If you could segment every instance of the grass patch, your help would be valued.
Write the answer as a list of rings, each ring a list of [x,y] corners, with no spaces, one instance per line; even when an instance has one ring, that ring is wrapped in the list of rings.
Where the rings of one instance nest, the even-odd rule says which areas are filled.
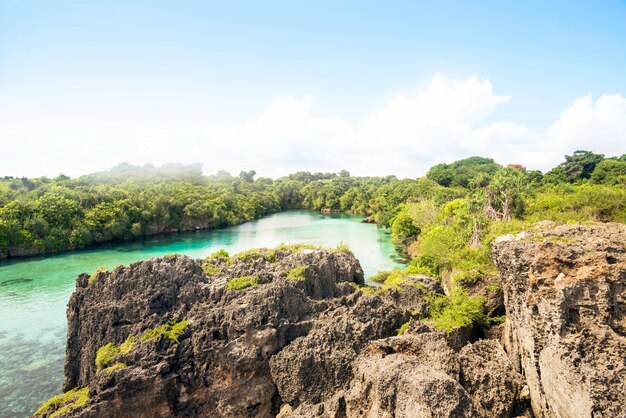
[[[295,267],[290,270],[287,276],[287,279],[291,281],[302,281],[306,279],[307,277],[307,271],[308,267],[304,265],[300,265],[300,266]]]
[[[120,349],[112,343],[109,343],[99,348],[96,354],[95,363],[98,372],[108,367],[117,355],[120,354]]]
[[[281,244],[275,248],[275,250],[280,251],[292,253],[296,253],[305,250],[318,250],[322,248],[314,246],[313,245],[305,244],[287,244],[283,243]]]
[[[129,336],[125,341],[124,343],[120,344],[119,348],[120,352],[120,354],[125,355],[127,354],[133,349],[136,339],[134,336]]]
[[[383,292],[384,290],[379,285],[379,287],[364,285],[360,286],[354,283],[352,285],[356,288],[354,289],[360,290],[363,294],[372,295],[377,295]]]
[[[121,354],[124,355],[128,354],[133,348],[137,339],[133,336],[129,336],[119,347],[111,343],[109,343],[103,346],[97,351],[95,361],[97,372],[108,368],[115,358],[117,356]]]
[[[226,291],[241,290],[250,287],[257,286],[260,284],[258,278],[253,276],[243,276],[231,279],[226,286]]]
[[[268,262],[272,263],[276,262],[276,251],[265,248],[255,248],[239,253],[235,255],[229,260],[229,264],[235,261],[241,261],[246,263],[254,259],[263,259]]]
[[[223,249],[217,250],[219,251],[214,252],[207,257],[204,259],[208,261],[210,260],[221,259],[227,259],[230,257],[229,253],[225,250]]]
[[[228,264],[231,265],[237,261],[248,262],[255,259],[262,259],[273,264],[281,258],[286,255],[300,252],[304,250],[325,250],[321,247],[307,244],[284,244],[284,243],[274,248],[258,248],[252,249],[236,254],[228,259]],[[336,247],[326,249],[327,251],[334,252],[343,252],[351,254],[352,253],[346,243],[340,242]],[[206,260],[209,260],[211,256]]]
[[[258,258],[264,259],[266,262],[274,263],[278,261],[278,256],[282,253],[286,253],[290,254],[299,252],[307,249],[314,250],[320,249],[320,247],[316,247],[308,244],[284,244],[284,243],[274,248],[260,248],[252,249],[236,254],[231,258],[230,262],[237,260],[247,262],[253,259]]]
[[[188,324],[187,320],[178,321],[174,320],[155,328],[148,329],[144,332],[140,338],[143,341],[153,341],[163,337],[167,338],[179,344],[179,337],[183,335]]]
[[[55,418],[72,410],[78,408],[85,406],[89,400],[89,388],[87,387],[81,389],[77,388],[72,389],[62,394],[57,395],[42,403],[38,410],[35,413],[36,416],[43,415],[47,413],[52,413],[48,416],[51,418]]]
[[[353,253],[350,249],[348,245],[342,241],[338,243],[336,247],[330,249],[331,252],[342,252],[353,255]]]
[[[384,283],[391,273],[390,271],[383,271],[378,273],[374,276],[369,278],[369,280],[378,283]]]
[[[97,279],[97,277],[99,273],[108,272],[108,269],[105,267],[100,267],[92,274],[91,274],[88,280],[88,284],[90,285],[95,283]]]
[[[493,275],[498,273],[496,268],[490,258],[490,246],[484,246],[480,249],[466,247],[458,251],[456,256],[452,264],[452,271],[455,282],[463,286],[470,286],[476,283],[479,279],[489,275]]]
[[[223,268],[221,266],[213,264],[209,262],[204,262],[202,265],[202,269],[204,273],[208,276],[216,275],[221,273],[223,272]]]
[[[408,322],[403,323],[397,331],[397,335],[399,336],[405,334],[408,329],[410,322],[411,321],[406,321]]]
[[[104,369],[102,370],[105,372],[109,375],[110,375],[116,371],[124,368],[127,367],[125,363],[121,362],[116,362],[115,364]]]

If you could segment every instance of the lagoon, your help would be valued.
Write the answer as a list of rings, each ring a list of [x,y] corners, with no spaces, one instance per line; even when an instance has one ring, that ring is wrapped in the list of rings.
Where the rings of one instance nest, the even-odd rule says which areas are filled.
[[[75,287],[75,278],[81,273],[94,271],[101,266],[109,268],[171,253],[180,253],[196,258],[203,258],[222,247],[231,254],[257,247],[274,247],[282,243],[300,243],[329,247],[333,247],[342,242],[348,245],[360,262],[367,278],[379,271],[403,266],[404,258],[393,246],[388,232],[371,224],[361,223],[362,218],[344,214],[329,214],[300,210],[291,210],[233,227],[189,233],[170,234],[138,240],[103,244],[89,249],[48,256],[0,261],[0,384],[0,418],[30,416],[41,402],[59,392],[62,382],[66,332],[66,304]]]

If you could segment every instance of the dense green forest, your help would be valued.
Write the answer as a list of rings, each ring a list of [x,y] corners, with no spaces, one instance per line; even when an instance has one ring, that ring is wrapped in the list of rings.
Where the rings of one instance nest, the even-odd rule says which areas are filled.
[[[488,242],[494,235],[521,228],[527,223],[546,219],[562,222],[574,220],[626,221],[626,156],[612,158],[586,151],[577,151],[558,166],[546,173],[525,170],[521,165],[503,166],[488,158],[472,157],[449,164],[440,164],[431,168],[425,177],[414,179],[399,179],[394,176],[380,177],[354,177],[344,170],[336,174],[299,172],[279,179],[255,178],[255,171],[242,172],[236,177],[222,171],[210,176],[203,175],[201,165],[134,166],[122,164],[108,171],[95,173],[74,179],[61,175],[55,178],[0,178],[0,257],[40,254],[84,247],[97,242],[138,237],[166,232],[185,231],[233,225],[291,208],[349,212],[369,216],[381,227],[390,227],[393,238],[415,257],[411,268],[439,276],[444,269],[459,270],[459,277],[472,277],[491,267],[486,249]]]

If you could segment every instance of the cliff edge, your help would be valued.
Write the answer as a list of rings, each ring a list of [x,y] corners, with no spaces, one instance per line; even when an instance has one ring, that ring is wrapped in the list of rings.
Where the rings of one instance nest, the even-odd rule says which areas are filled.
[[[373,292],[363,289],[363,271],[350,252],[313,249],[298,246],[253,250],[230,257],[219,253],[204,261],[177,255],[162,257],[91,275],[81,275],[68,306],[68,331],[64,393],[39,411],[39,416],[90,417],[388,417],[553,417],[626,417],[624,398],[626,377],[626,228],[623,224],[555,225],[540,224],[533,231],[498,239],[492,253],[500,271],[507,317],[500,342],[497,332],[484,333],[496,339],[479,339],[481,331],[458,327],[448,332],[435,329],[423,320],[434,297],[443,296],[442,286],[433,278],[421,275],[404,277],[401,285]]]
[[[538,224],[533,231],[499,238],[493,248],[494,260],[501,274],[505,298],[506,316],[503,339],[504,346],[516,370],[524,375],[530,392],[530,401],[535,417],[626,417],[626,225],[615,223],[576,224],[555,226],[548,222]]]

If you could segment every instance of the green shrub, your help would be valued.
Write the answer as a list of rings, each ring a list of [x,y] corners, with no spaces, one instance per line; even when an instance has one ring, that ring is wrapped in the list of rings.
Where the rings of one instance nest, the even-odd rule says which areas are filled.
[[[231,279],[226,286],[226,291],[241,290],[249,287],[256,286],[260,284],[258,278],[253,276],[243,276]]]
[[[456,284],[467,286],[474,284],[479,279],[488,275],[497,274],[497,269],[489,257],[490,251],[490,246],[485,246],[478,248],[472,248],[467,246],[457,251],[451,265],[454,279]]]
[[[83,388],[74,388],[62,394],[57,395],[42,403],[39,409],[35,413],[36,416],[40,415],[49,414],[49,418],[55,418],[77,408],[85,406],[89,400],[89,387]]]
[[[506,315],[502,315],[498,316],[494,316],[496,317],[488,316],[487,319],[487,325],[496,325],[504,323],[506,319]]]
[[[487,317],[483,312],[483,306],[486,298],[479,296],[469,296],[460,288],[455,288],[449,296],[437,295],[429,298],[430,304],[430,318],[428,321],[436,328],[444,330],[451,333],[455,327],[459,327],[470,326],[475,323],[481,325],[486,325],[490,322]]]
[[[397,331],[397,335],[399,336],[404,334],[407,331],[410,324],[410,321],[406,321],[408,322],[403,323]]]
[[[612,185],[619,184],[626,184],[626,160],[612,159],[606,159],[597,164],[590,178],[591,182],[598,184],[608,184]]]
[[[402,242],[405,239],[417,236],[419,234],[420,230],[414,223],[412,219],[409,215],[405,210],[401,210],[395,217],[390,220],[390,226],[391,234],[394,240]]]
[[[389,273],[387,277],[383,283],[382,288],[386,289],[389,288],[395,288],[399,290],[401,284],[409,283],[409,281],[403,277],[407,271],[403,270],[394,270]]]
[[[209,262],[206,262],[202,263],[202,269],[204,273],[208,276],[216,275],[221,273],[223,272],[223,268],[221,266],[213,264]]]
[[[92,274],[91,274],[88,280],[88,284],[90,284],[90,285],[95,283],[97,279],[97,277],[99,273],[108,272],[108,269],[105,267],[100,267]]]
[[[287,279],[291,281],[301,281],[306,279],[307,277],[307,272],[308,268],[304,264],[293,268],[288,272]]]
[[[116,371],[124,368],[127,367],[125,363],[120,362],[116,362],[115,364],[104,369],[102,370],[105,372],[109,375],[110,375]]]
[[[109,366],[109,365],[120,352],[119,348],[111,343],[109,343],[99,349],[96,354],[95,363],[98,371],[99,371]]]
[[[229,254],[226,250],[222,249],[219,250],[214,252],[204,259],[207,260],[212,260],[222,258],[227,259],[229,258]]]
[[[342,241],[338,243],[335,248],[330,249],[332,253],[333,252],[343,252],[349,254],[353,254],[348,245]]]
[[[145,330],[140,339],[143,341],[151,341],[156,340],[162,337],[167,338],[179,344],[179,337],[183,335],[188,324],[187,320],[178,321],[174,320],[155,328]]]
[[[527,207],[529,215],[525,218],[529,221],[552,220],[558,222],[583,221],[591,220],[604,222],[609,221],[626,222],[626,185],[620,184],[613,186],[588,184],[576,185],[560,185],[552,187],[547,187],[534,198],[529,200]]]

